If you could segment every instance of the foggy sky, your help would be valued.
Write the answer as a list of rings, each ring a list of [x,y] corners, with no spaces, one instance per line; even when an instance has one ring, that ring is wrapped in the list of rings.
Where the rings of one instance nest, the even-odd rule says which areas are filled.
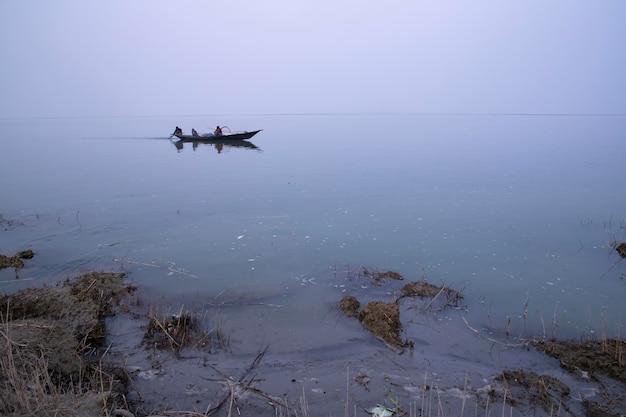
[[[284,0],[178,1],[0,0],[0,118],[17,117],[152,116],[171,115],[386,112],[467,113],[626,113],[626,0],[491,0],[454,1]]]

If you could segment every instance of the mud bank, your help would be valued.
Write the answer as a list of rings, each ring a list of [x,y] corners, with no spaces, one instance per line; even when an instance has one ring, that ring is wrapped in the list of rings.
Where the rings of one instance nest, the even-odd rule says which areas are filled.
[[[69,415],[99,415],[116,401],[116,397],[124,392],[124,381],[123,374],[99,361],[102,355],[99,351],[107,337],[103,317],[115,313],[122,299],[134,289],[123,281],[124,274],[92,273],[50,287],[25,289],[13,295],[0,297],[1,312],[0,367],[2,374],[0,381],[0,412],[9,415],[51,415],[57,413]]]
[[[295,416],[340,415],[359,416],[391,413],[398,416],[474,415],[597,416],[619,416],[626,412],[623,394],[626,390],[624,340],[575,341],[504,340],[465,321],[461,292],[421,280],[406,283],[399,274],[381,273],[368,275],[377,291],[371,298],[360,292],[364,307],[354,294],[334,301],[337,315],[324,314],[319,330],[310,328],[311,336],[325,334],[329,342],[321,347],[291,349],[277,333],[290,332],[280,322],[287,312],[268,303],[258,303],[159,307],[145,302],[123,274],[92,273],[48,287],[26,289],[0,299],[2,307],[0,345],[0,414],[5,415],[135,416],[266,415]],[[268,327],[260,336],[253,328],[227,321],[232,311],[248,308],[250,317],[263,316]]]

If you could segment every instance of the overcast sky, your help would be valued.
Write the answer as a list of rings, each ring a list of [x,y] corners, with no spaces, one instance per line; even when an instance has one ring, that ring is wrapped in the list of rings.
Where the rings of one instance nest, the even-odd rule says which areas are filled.
[[[322,0],[308,1],[291,0],[167,1],[151,0],[73,1],[57,0],[0,0],[0,117],[145,116],[231,114],[374,112],[548,113],[626,113],[626,1],[622,0],[405,0]]]

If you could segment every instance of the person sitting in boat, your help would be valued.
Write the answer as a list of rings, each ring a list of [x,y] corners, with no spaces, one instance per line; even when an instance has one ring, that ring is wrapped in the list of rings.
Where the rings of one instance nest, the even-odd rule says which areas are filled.
[[[192,129],[192,136],[198,136],[198,132],[193,128]]]
[[[218,125],[215,130],[214,133],[215,136],[221,136],[222,134],[222,130],[219,125]]]
[[[183,134],[182,129],[177,126],[176,127],[173,134],[171,135],[181,135]]]

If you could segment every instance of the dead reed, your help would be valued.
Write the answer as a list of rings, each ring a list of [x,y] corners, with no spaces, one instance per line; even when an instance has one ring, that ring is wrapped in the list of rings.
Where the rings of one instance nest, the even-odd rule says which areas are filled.
[[[196,310],[188,311],[182,305],[175,313],[158,313],[154,307],[150,309],[148,322],[144,336],[144,343],[152,348],[170,350],[179,355],[181,350],[189,346],[211,350],[219,349],[227,352],[230,347],[230,333],[224,329],[224,318],[219,309],[214,311],[212,324],[210,323],[209,312]]]

